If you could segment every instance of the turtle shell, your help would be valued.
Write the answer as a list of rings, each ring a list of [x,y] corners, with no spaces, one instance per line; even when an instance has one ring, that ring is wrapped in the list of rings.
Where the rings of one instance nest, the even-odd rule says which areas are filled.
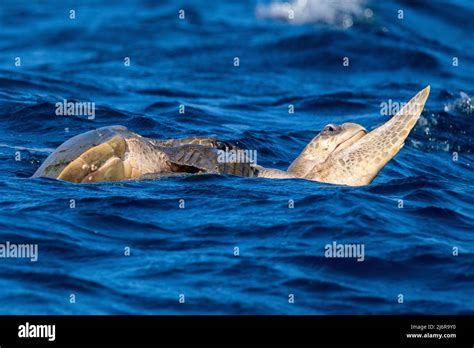
[[[48,157],[33,175],[33,177],[46,177],[56,179],[66,166],[85,152],[91,148],[106,142],[117,135],[124,135],[130,133],[126,127],[120,126],[109,126],[86,132],[73,137],[62,144],[52,153]]]

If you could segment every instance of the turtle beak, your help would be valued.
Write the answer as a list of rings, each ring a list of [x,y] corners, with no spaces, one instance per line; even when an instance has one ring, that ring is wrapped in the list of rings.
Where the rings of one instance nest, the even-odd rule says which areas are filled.
[[[362,132],[366,135],[367,131],[365,128],[358,124],[354,123],[345,123],[341,125],[343,126],[344,131],[348,132],[354,135],[358,133],[358,132]]]
[[[334,149],[334,153],[342,150],[350,146],[366,135],[367,133],[366,129],[360,125],[353,123],[345,123],[341,125],[342,129],[342,133],[343,137],[342,137],[340,142],[336,148]]]

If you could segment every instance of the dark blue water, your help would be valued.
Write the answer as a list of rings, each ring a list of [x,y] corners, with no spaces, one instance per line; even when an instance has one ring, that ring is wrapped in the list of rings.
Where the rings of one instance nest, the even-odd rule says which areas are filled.
[[[304,20],[288,22],[265,6],[270,2],[236,1],[129,1],[39,2],[2,0],[0,12],[0,243],[37,243],[40,252],[37,263],[26,259],[0,258],[0,311],[5,314],[178,314],[182,313],[213,314],[474,313],[473,111],[469,96],[474,95],[474,20],[474,5],[471,1],[379,2],[316,2],[318,10],[308,9]],[[258,164],[284,169],[326,123],[357,122],[371,129],[389,119],[381,114],[381,103],[390,101],[405,102],[430,83],[431,93],[421,118],[404,147],[368,187],[345,187],[300,180],[286,181],[205,175],[132,182],[79,185],[46,179],[29,179],[49,153],[64,141],[77,134],[103,126],[121,124],[142,135],[159,138],[214,136],[258,151]],[[96,118],[55,115],[55,103],[65,100],[96,102]],[[335,242],[364,244],[365,260],[325,258],[324,246]],[[349,68],[342,65],[343,56],[350,59]],[[180,8],[185,10],[185,20],[178,19]],[[131,66],[124,66],[124,57],[130,57]],[[294,105],[295,114],[288,114],[288,105]],[[71,8],[76,11],[76,19],[69,18]],[[179,114],[179,105],[185,105],[185,114]],[[234,66],[234,57],[239,57],[240,66]],[[402,8],[404,19],[396,18]],[[186,303],[178,302],[182,293]],[[123,254],[130,247],[130,257]]]

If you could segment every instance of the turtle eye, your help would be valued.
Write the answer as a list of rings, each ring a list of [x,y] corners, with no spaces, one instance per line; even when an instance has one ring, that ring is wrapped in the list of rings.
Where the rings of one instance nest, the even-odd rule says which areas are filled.
[[[324,131],[327,132],[331,133],[335,131],[336,130],[335,126],[331,125],[327,125],[326,127],[325,125]]]

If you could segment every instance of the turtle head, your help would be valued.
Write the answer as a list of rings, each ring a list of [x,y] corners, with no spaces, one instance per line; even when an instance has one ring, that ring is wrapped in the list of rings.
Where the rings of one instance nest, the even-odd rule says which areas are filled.
[[[295,159],[288,169],[288,172],[299,177],[304,177],[316,164],[325,162],[329,157],[353,144],[360,139],[367,133],[364,127],[354,123],[345,123],[341,125],[331,124],[326,125],[321,132],[314,137],[303,150],[299,156]]]

